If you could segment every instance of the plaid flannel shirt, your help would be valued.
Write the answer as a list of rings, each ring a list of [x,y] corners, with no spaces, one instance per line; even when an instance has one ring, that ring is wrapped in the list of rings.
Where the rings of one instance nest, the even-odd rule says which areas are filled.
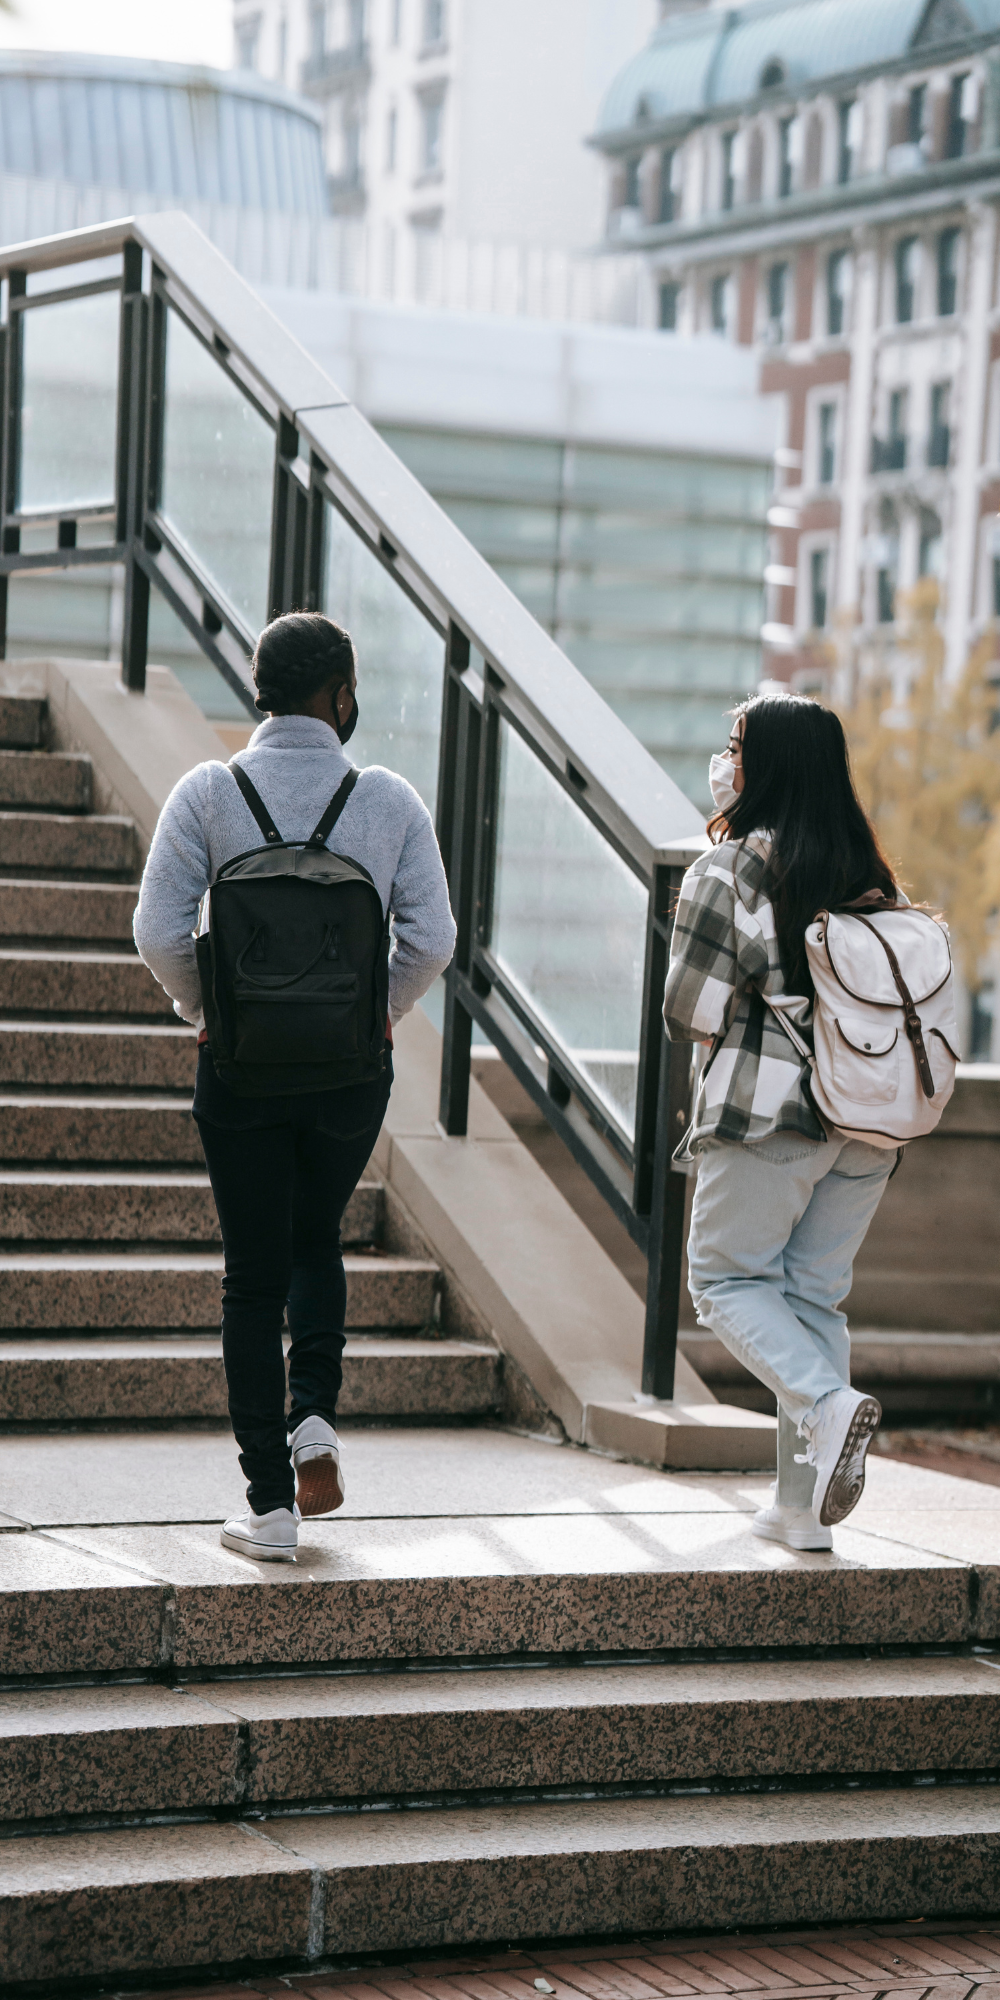
[[[767,839],[756,835],[750,843],[722,842],[701,856],[683,877],[674,924],[663,1011],[668,1037],[673,1041],[712,1041],[712,1049],[700,1076],[692,1124],[675,1157],[684,1165],[712,1138],[734,1142],[757,1141],[775,1132],[792,1131],[819,1141],[826,1135],[808,1094],[808,1068],[760,996],[778,1001],[804,1039],[811,1044],[812,998],[785,992],[772,905],[759,891],[767,855]]]

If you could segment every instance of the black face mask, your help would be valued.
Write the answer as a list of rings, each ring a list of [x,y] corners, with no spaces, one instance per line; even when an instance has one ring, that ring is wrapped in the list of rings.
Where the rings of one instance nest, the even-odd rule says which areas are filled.
[[[357,724],[359,711],[357,698],[353,695],[353,710],[346,722],[342,722],[337,718],[337,732],[342,745],[347,743],[353,734]]]

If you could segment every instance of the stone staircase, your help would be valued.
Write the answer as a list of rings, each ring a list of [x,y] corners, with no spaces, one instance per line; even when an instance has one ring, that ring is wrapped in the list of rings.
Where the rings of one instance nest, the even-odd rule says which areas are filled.
[[[173,1015],[163,993],[135,953],[130,930],[135,902],[135,833],[130,821],[92,813],[93,773],[87,756],[43,751],[44,703],[6,696],[0,702],[0,1425],[154,1423],[225,1418],[226,1398],[218,1329],[221,1253],[215,1209],[190,1106],[196,1052],[194,1034]],[[390,1418],[477,1416],[498,1403],[500,1356],[490,1347],[441,1338],[436,1321],[437,1269],[429,1259],[389,1255],[383,1248],[383,1189],[370,1182],[359,1188],[346,1217],[349,1329],[342,1408],[345,1416]]]
[[[296,1566],[257,1566],[219,1547],[218,1518],[239,1494],[215,1329],[221,1268],[212,1204],[189,1111],[195,1045],[130,949],[135,837],[128,821],[93,814],[88,760],[41,751],[45,719],[38,703],[0,702],[0,1410],[0,1984],[27,1994],[257,1965],[286,1972],[402,1951],[513,1940],[937,1914],[994,1915],[1000,1901],[999,1500],[985,1516],[975,1488],[885,1462],[871,1468],[870,1493],[829,1556],[795,1557],[748,1534],[767,1482],[745,1475],[665,1474],[483,1422],[502,1407],[502,1358],[493,1347],[441,1334],[434,1261],[407,1253],[385,1190],[364,1184],[350,1209],[349,1326],[344,1426],[349,1502],[335,1519],[305,1523]]]

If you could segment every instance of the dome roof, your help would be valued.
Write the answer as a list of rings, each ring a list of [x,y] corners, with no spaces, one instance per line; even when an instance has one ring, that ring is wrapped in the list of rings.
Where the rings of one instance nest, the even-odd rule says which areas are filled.
[[[312,109],[294,94],[251,73],[102,56],[0,51],[0,174],[149,194],[183,203],[188,200],[317,216],[327,209],[320,123]]]
[[[714,3],[699,13],[665,21],[648,44],[617,75],[603,103],[598,123],[598,136],[629,129],[645,118],[659,120],[702,114],[717,106],[736,105],[769,86],[785,83],[793,90],[827,77],[904,57],[919,39],[928,16],[928,41],[934,41],[932,4],[925,0],[751,0],[736,8]],[[1000,27],[1000,0],[959,0],[970,36]],[[948,0],[948,20],[954,22],[955,0]]]

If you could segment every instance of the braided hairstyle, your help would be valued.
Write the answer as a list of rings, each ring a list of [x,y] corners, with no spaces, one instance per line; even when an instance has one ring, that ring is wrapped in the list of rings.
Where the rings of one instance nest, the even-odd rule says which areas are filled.
[[[319,612],[293,612],[275,618],[261,631],[252,662],[252,674],[258,691],[255,705],[260,712],[280,715],[294,712],[324,687],[349,685],[357,659],[350,633]]]

